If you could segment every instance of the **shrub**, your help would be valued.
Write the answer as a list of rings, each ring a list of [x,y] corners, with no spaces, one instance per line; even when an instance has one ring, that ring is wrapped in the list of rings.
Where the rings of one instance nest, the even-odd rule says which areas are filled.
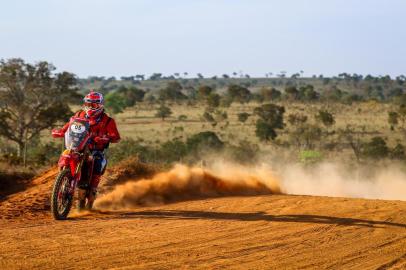
[[[394,159],[403,160],[404,160],[406,156],[405,155],[405,150],[403,145],[399,143],[392,149],[391,148],[390,154],[390,158]]]
[[[156,113],[155,116],[161,118],[164,122],[165,118],[169,117],[172,113],[171,109],[163,104],[161,104],[159,108],[158,108]]]
[[[61,152],[62,147],[60,143],[50,142],[51,143],[46,143],[44,144],[40,143],[38,144],[27,153],[28,159],[29,162],[38,165],[44,165],[52,163],[56,163],[58,159]]]
[[[261,106],[254,109],[254,113],[261,118],[257,120],[256,127],[256,136],[262,141],[269,141],[269,139],[274,140],[277,136],[275,129],[282,129],[284,126],[283,120],[283,116],[285,111],[285,107],[272,104],[265,104]]]
[[[106,108],[110,110],[111,113],[115,114],[123,112],[127,105],[126,106],[126,101],[123,96],[119,94],[116,92],[109,92],[105,97],[105,104]]]
[[[265,104],[263,105],[254,109],[254,114],[258,115],[262,120],[263,121],[269,124],[273,129],[278,129],[276,128],[282,129],[284,126],[283,120],[283,116],[285,111],[285,109],[283,106],[279,106],[274,104]]]
[[[256,144],[251,144],[250,142],[246,141],[240,141],[238,146],[233,146],[233,145],[228,147],[228,153],[231,159],[235,161],[236,162],[244,164],[255,164],[257,161],[259,149],[259,146]]]
[[[261,119],[258,119],[256,123],[256,128],[255,133],[258,138],[262,141],[269,141],[270,139],[273,140],[278,136],[272,126]]]
[[[221,98],[219,94],[215,93],[211,93],[207,98],[207,105],[212,108],[217,108],[220,104],[220,100]]]
[[[389,152],[389,148],[388,148],[385,140],[381,137],[373,137],[370,142],[363,143],[361,147],[361,155],[365,158],[376,159],[374,160],[385,158],[388,156]]]
[[[241,113],[240,113],[236,116],[238,116],[238,120],[242,123],[245,123],[248,119],[250,115],[249,113],[243,112]]]
[[[194,153],[203,151],[208,150],[221,150],[224,146],[224,144],[214,132],[208,131],[204,131],[206,132],[201,132],[194,135],[193,135],[187,139],[187,147],[189,152],[193,152]]]
[[[178,118],[179,121],[186,121],[188,117],[186,115],[182,114],[183,115],[179,115]]]
[[[335,121],[334,116],[329,112],[325,110],[321,110],[315,115],[315,119],[323,124],[324,126],[329,127],[333,125],[334,125]]]
[[[309,165],[317,163],[321,161],[322,161],[323,157],[321,153],[317,151],[311,150],[304,150],[306,151],[301,151],[299,154],[299,158],[300,162],[306,165]]]
[[[388,112],[388,122],[391,128],[391,130],[394,130],[394,128],[397,124],[398,125],[399,114],[396,112]]]
[[[109,162],[113,163],[113,164],[125,159],[133,156],[137,156],[142,162],[147,162],[155,160],[156,151],[152,147],[143,145],[139,142],[132,139],[126,138],[128,139],[121,140],[120,143],[113,145],[109,150],[107,155]]]
[[[212,123],[216,121],[215,120],[213,116],[207,111],[205,111],[203,115],[203,119],[208,122]]]
[[[184,157],[187,155],[188,151],[187,147],[185,143],[177,139],[170,141],[168,141],[162,144],[159,150],[160,158],[163,162],[170,163],[179,161]]]

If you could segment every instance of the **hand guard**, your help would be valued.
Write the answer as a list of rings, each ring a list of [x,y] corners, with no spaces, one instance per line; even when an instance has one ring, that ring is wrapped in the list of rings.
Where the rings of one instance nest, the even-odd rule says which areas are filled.
[[[59,138],[64,137],[65,132],[59,129],[53,129],[52,132],[52,137],[55,138]]]

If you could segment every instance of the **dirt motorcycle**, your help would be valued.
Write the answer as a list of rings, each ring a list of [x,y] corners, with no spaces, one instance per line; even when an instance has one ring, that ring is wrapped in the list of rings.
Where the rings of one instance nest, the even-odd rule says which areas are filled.
[[[52,130],[52,136],[55,138],[64,137],[65,141],[65,149],[61,155],[58,162],[59,171],[54,184],[51,196],[51,211],[55,219],[59,220],[66,219],[72,206],[74,198],[75,190],[79,181],[89,181],[92,177],[93,166],[94,162],[93,157],[89,148],[89,144],[92,140],[99,139],[105,139],[97,137],[95,139],[90,132],[90,123],[86,118],[72,117],[69,122],[69,126],[65,133],[59,130]],[[89,201],[90,189],[88,187],[85,198],[79,201],[79,208],[85,208],[90,210],[92,207],[92,202]],[[82,169],[86,164],[86,170]]]

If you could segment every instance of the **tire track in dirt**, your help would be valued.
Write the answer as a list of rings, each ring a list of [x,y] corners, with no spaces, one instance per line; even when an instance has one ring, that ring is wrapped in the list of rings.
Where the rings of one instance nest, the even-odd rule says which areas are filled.
[[[0,269],[63,269],[86,268],[146,269],[177,269],[181,268],[218,269],[228,268],[247,269],[269,268],[278,269],[373,269],[404,268],[406,249],[406,202],[291,195],[238,196],[215,198],[203,198],[157,206],[140,207],[124,210],[106,210],[75,214],[65,221],[53,221],[49,213],[49,194],[58,169],[53,168],[34,180],[27,190],[13,194],[0,204]],[[129,172],[127,164],[120,168],[116,168],[108,175],[102,190],[113,191],[116,183],[125,183],[127,179],[136,179],[142,175],[150,175],[153,170],[143,167]]]
[[[266,268],[279,269],[315,268],[320,269],[386,269],[391,267],[400,269],[404,264],[404,256],[406,249],[406,217],[401,213],[406,207],[406,202],[303,196],[271,195],[248,197],[230,197],[188,201],[153,207],[143,207],[132,210],[110,211],[86,213],[62,222],[45,219],[40,221],[32,219],[0,221],[0,269],[59,269],[66,268],[167,269],[181,268],[218,269],[227,268],[250,269]]]

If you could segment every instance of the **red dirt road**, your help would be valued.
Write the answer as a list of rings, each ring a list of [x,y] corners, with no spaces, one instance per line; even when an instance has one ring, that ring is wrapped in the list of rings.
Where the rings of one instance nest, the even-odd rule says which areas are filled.
[[[301,196],[273,195],[275,196],[233,197],[191,201],[157,207],[141,208],[133,211],[102,213],[94,213],[73,217],[66,221],[54,221],[47,215],[29,219],[19,218],[0,221],[0,269],[72,269],[76,268],[113,269],[229,269],[295,269],[299,268],[318,269],[406,269],[406,202]]]
[[[145,207],[119,212],[95,212],[78,215],[74,213],[67,221],[54,221],[49,214],[48,196],[56,170],[51,170],[33,181],[31,186],[21,192],[11,195],[0,203],[0,269],[81,269],[85,268],[100,269],[406,269],[406,202],[305,196],[272,195],[229,197],[187,201],[154,207]]]

